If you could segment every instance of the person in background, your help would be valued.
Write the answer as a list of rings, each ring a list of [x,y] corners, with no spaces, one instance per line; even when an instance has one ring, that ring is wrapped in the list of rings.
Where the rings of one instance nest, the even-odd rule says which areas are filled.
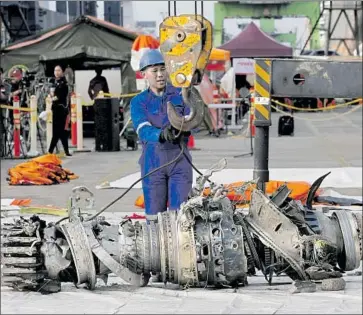
[[[251,85],[248,81],[246,75],[236,75],[236,89],[240,98],[244,98],[249,94],[249,90],[250,90],[252,86]],[[242,117],[248,112],[249,108],[248,103],[247,105],[245,101],[241,101],[240,106],[241,113],[241,117]]]
[[[69,149],[68,143],[69,131],[69,108],[68,89],[68,85],[66,80],[64,77],[63,68],[58,64],[54,69],[54,74],[55,78],[52,81],[53,85],[51,89],[50,95],[52,99],[53,127],[53,133],[51,141],[48,152],[52,154],[59,140],[61,140],[66,156],[71,156]]]
[[[6,83],[4,79],[3,68],[0,68],[0,105],[8,105],[9,97],[11,86],[7,83]],[[6,132],[5,121],[6,113],[7,109],[1,108],[0,109],[0,157],[3,157],[5,153],[5,146]]]
[[[94,71],[96,72],[96,76],[90,81],[88,91],[89,97],[93,100],[95,99],[100,91],[102,91],[105,93],[109,93],[109,89],[107,81],[105,77],[101,75],[102,73],[102,69],[98,68]]]
[[[236,89],[239,91],[243,88],[247,90],[247,91],[251,88],[251,84],[248,82],[247,77],[246,75],[236,75]],[[243,92],[242,94],[244,94]],[[240,93],[241,95],[241,92]]]
[[[10,80],[10,84],[6,84],[2,78],[3,91],[6,87],[7,93],[6,92],[7,99],[6,104],[11,105],[9,106],[13,105],[13,102],[14,96],[18,96],[19,98],[21,108],[22,107],[26,107],[26,96],[24,92],[24,87],[22,82],[23,74],[22,70],[20,68],[16,68],[11,71],[9,76]],[[9,114],[8,121],[12,126],[13,123],[13,110],[9,110]]]
[[[4,77],[4,73],[3,68],[0,68],[0,103],[4,105],[8,104],[9,100],[10,90],[11,92],[11,86],[7,83],[5,82]]]
[[[10,97],[9,101],[12,105],[14,96],[18,96],[20,100],[20,106],[22,107],[26,107],[26,96],[24,92],[24,88],[25,88],[22,81],[23,76],[23,72],[21,69],[17,68],[10,73],[11,85]]]
[[[65,68],[64,72],[64,76],[67,82],[69,90],[69,92],[72,92],[74,89],[74,83],[75,85],[74,78],[74,72],[70,65],[69,65]]]

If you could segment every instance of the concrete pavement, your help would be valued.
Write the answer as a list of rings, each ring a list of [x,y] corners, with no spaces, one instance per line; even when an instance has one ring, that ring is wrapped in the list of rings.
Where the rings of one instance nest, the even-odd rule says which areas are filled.
[[[361,167],[362,163],[362,108],[348,115],[338,115],[351,109],[342,109],[336,110],[332,113],[295,113],[295,137],[277,137],[277,121],[280,114],[272,113],[273,123],[270,129],[269,168],[310,168]],[[95,193],[96,203],[98,209],[122,193],[122,189],[106,189],[98,190],[94,187],[106,181],[112,181],[133,173],[139,170],[138,159],[141,153],[140,149],[136,152],[123,150],[119,152],[104,152],[76,153],[72,157],[63,159],[63,166],[79,175],[79,179],[64,184],[49,186],[9,186],[6,181],[8,169],[22,161],[8,160],[1,160],[1,198],[31,198],[34,204],[64,207],[72,188],[79,185],[85,185]],[[202,150],[192,151],[193,161],[197,168],[207,168],[221,158],[226,156],[228,163],[228,168],[253,168],[253,156],[234,158],[236,155],[250,152],[250,143],[248,138],[241,137],[238,132],[235,136],[223,135],[219,138],[208,136],[206,131],[201,131],[196,137],[196,147]],[[141,189],[132,189],[122,200],[111,207],[109,211],[143,211],[134,205],[135,198],[141,193]],[[361,189],[341,188],[338,192],[354,195],[361,195]],[[85,138],[85,146],[94,149],[94,139]]]
[[[99,281],[96,291],[91,292],[82,287],[78,289],[71,284],[62,284],[62,292],[45,296],[33,292],[27,293],[13,291],[7,288],[1,288],[1,310],[3,314],[362,314],[362,289],[361,276],[346,276],[346,289],[342,291],[331,292],[321,291],[319,283],[317,287],[317,292],[293,294],[289,293],[291,286],[291,280],[286,277],[274,278],[272,285],[268,285],[262,275],[256,276],[248,279],[250,285],[238,289],[236,293],[231,289],[197,289],[179,290],[178,286],[170,284],[166,286],[159,284],[152,285],[142,288],[133,288],[128,285],[122,284],[121,280],[111,275],[108,286]]]

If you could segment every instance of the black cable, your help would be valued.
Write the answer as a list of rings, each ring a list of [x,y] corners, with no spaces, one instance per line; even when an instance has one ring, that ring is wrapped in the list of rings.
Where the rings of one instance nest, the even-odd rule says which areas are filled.
[[[110,207],[125,196],[134,186],[145,178],[156,172],[161,169],[170,165],[178,161],[183,154],[186,158],[188,162],[192,167],[199,175],[203,176],[203,175],[194,165],[190,160],[188,156],[185,153],[185,147],[183,144],[179,144],[180,152],[176,158],[169,162],[154,169],[143,176],[141,177],[136,181],[124,192],[122,194],[102,208],[101,209],[101,210],[91,217],[86,219],[85,221],[89,221],[94,219],[101,214]],[[69,218],[68,216],[61,219],[54,224],[57,225],[63,221]],[[207,180],[210,184],[211,181],[208,178]]]
[[[180,146],[181,150],[177,157],[171,161],[154,169],[143,176],[141,177],[131,185],[128,189],[115,199],[102,208],[101,210],[90,218],[89,218],[84,221],[88,221],[92,220],[98,216],[114,204],[121,199],[138,183],[145,178],[156,172],[161,169],[170,165],[178,161],[180,157],[184,154],[184,146]],[[68,216],[63,218],[55,223],[57,225],[63,221],[69,218]],[[191,163],[189,159],[188,158],[189,163]]]
[[[136,181],[123,193],[118,197],[102,208],[100,211],[90,218],[86,219],[86,221],[88,221],[92,220],[98,216],[115,203],[125,196],[134,186],[145,178],[156,172],[161,169],[170,165],[178,161],[183,154],[184,152],[184,147],[182,146],[180,152],[176,158],[169,162],[154,169],[143,176],[141,177]]]
[[[177,162],[183,154],[186,158],[188,162],[192,167],[199,175],[203,176],[203,175],[193,164],[185,153],[185,147],[183,144],[179,144],[180,152],[176,158],[169,162],[154,169],[143,176],[133,183],[125,192],[105,206],[97,213],[93,216],[85,220],[88,221],[92,220],[98,216],[106,210],[115,203],[121,199],[138,183],[145,178],[149,176],[159,170],[172,164]],[[208,179],[207,180],[208,182],[212,182]]]
[[[189,158],[184,151],[184,156],[186,157],[187,161],[192,167],[199,175],[203,176],[203,173],[202,173],[197,169]],[[183,147],[181,144],[180,147],[181,151],[183,148]],[[207,179],[208,182],[211,183],[211,180]]]

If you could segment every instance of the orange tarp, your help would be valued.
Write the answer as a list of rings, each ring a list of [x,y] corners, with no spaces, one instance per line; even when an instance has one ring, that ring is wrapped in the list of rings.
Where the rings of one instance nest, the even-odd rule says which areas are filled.
[[[14,199],[11,203],[11,205],[16,206],[29,206],[31,204],[32,200],[30,199]]]
[[[139,35],[134,41],[131,50],[138,51],[141,49],[146,48],[154,49],[158,49],[160,45],[158,40],[152,36],[151,35],[141,34],[143,35]]]
[[[49,185],[67,182],[72,179],[79,178],[68,169],[62,168],[61,164],[61,160],[54,154],[47,154],[42,156],[35,158],[27,162],[21,163],[12,168],[10,168],[8,172],[9,176],[8,181],[10,185]]]
[[[243,195],[235,191],[237,188],[242,186],[244,182],[237,182],[233,183],[224,185],[229,191],[226,196],[232,201],[237,204],[242,204],[249,203],[251,196],[252,189],[255,188],[255,185],[251,185],[244,193]],[[292,199],[299,200],[303,203],[305,203],[311,186],[309,183],[301,181],[296,181],[292,182],[287,182],[287,185],[288,188],[293,192],[289,195]],[[266,194],[270,195],[276,191],[280,186],[286,183],[286,182],[282,181],[269,181],[266,185]],[[144,199],[142,195],[137,198],[134,205],[139,207],[144,208]],[[211,189],[207,188],[204,191],[204,195],[208,195]],[[321,190],[318,190],[317,194],[320,194]]]
[[[212,48],[211,53],[209,59],[211,61],[226,61],[230,60],[230,52],[226,50],[216,48]]]

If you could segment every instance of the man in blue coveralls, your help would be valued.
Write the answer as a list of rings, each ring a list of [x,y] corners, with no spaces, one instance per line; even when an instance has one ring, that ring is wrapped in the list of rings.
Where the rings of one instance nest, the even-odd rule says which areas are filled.
[[[142,176],[155,169],[175,159],[180,153],[180,142],[187,142],[190,133],[180,132],[171,126],[167,115],[167,102],[171,102],[180,115],[187,115],[190,111],[183,102],[180,89],[166,83],[167,74],[163,57],[159,50],[150,50],[142,56],[140,63],[140,70],[149,84],[149,88],[134,97],[131,101],[131,118],[142,145],[143,150],[139,161]],[[168,203],[170,210],[178,210],[182,202],[186,201],[191,190],[193,173],[192,167],[187,158],[191,161],[190,152],[185,148],[184,154],[174,163],[159,170],[142,180],[146,220],[156,220],[159,212],[166,211]]]

